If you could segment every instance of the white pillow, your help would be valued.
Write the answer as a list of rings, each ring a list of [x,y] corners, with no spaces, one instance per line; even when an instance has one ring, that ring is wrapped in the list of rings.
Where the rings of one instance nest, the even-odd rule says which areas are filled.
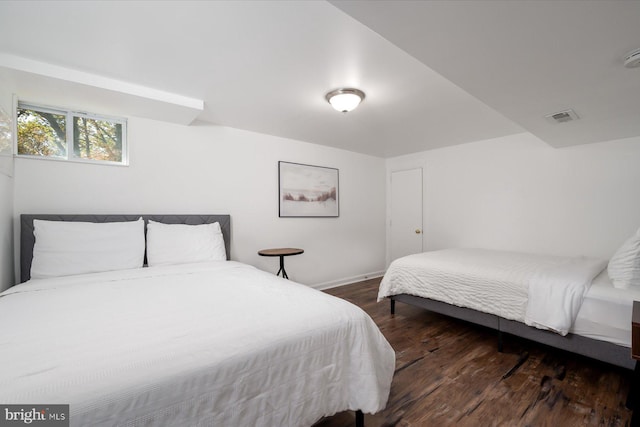
[[[149,266],[203,262],[210,261],[227,261],[224,239],[218,222],[210,224],[195,225],[177,224],[165,224],[149,220],[147,228],[147,261]]]
[[[623,244],[616,252],[610,260],[608,266],[608,274],[615,288],[627,289],[631,286],[640,286],[640,228],[636,233]]]
[[[139,268],[143,266],[145,245],[144,234],[144,222],[141,217],[138,221],[102,223],[34,220],[34,231],[35,241],[31,271],[31,278],[36,279],[133,268]]]

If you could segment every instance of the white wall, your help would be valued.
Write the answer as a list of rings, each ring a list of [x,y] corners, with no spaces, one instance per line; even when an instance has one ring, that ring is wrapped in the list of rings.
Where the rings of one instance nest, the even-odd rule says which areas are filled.
[[[5,174],[0,173],[0,292],[8,288],[14,284],[14,273],[13,232],[13,180]]]
[[[557,149],[549,146],[530,134],[526,133],[387,159],[387,176],[391,171],[419,167],[424,167],[424,250],[431,250],[452,247],[473,247],[575,256],[582,255],[608,258],[640,225],[640,138],[636,138]]]
[[[275,273],[278,268],[278,259],[257,256],[258,249],[273,247],[301,247],[306,253],[285,259],[286,269],[291,279],[316,287],[324,287],[357,280],[365,276],[380,275],[385,268],[385,168],[383,159],[292,140],[212,125],[184,126],[131,117],[128,123],[128,137],[130,144],[130,167],[94,165],[19,158],[15,161],[15,214],[32,213],[230,213],[232,220],[232,259],[248,263]],[[278,218],[278,164],[280,160],[338,168],[340,184],[340,218]]]
[[[13,168],[12,145],[8,149],[0,150],[0,292],[14,284],[13,230]],[[4,90],[0,89],[0,107],[7,115],[12,116],[12,95]],[[0,88],[5,87],[4,82],[0,80]]]

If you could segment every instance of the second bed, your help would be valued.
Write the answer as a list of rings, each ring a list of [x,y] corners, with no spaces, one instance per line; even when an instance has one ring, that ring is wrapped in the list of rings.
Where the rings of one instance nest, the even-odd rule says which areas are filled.
[[[412,255],[395,260],[390,266],[381,283],[378,299],[391,298],[392,313],[395,309],[395,301],[400,301],[496,329],[499,333],[499,348],[502,344],[502,331],[630,369],[635,365],[630,355],[631,337],[631,317],[633,300],[640,300],[640,291],[635,289],[619,289],[613,286],[607,274],[605,260],[584,257],[576,258],[546,256],[476,249],[449,249]]]

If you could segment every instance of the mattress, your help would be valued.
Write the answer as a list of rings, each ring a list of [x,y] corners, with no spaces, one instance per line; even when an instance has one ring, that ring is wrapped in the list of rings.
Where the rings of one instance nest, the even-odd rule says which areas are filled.
[[[640,289],[618,289],[613,286],[608,276],[606,268],[593,280],[589,290],[585,296],[582,305],[570,332],[579,335],[631,348],[631,330],[632,308],[634,299],[640,301]]]
[[[346,410],[374,413],[385,407],[395,366],[395,353],[369,316],[350,303],[237,262],[221,261],[199,264],[145,268],[30,281],[0,294],[0,397],[2,403],[70,404],[71,426],[161,426],[168,425],[309,426],[323,416]]]

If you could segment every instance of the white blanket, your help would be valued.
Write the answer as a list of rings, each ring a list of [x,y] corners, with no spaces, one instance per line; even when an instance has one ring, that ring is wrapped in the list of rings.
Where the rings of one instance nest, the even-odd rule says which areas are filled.
[[[70,404],[72,426],[308,426],[327,414],[359,409],[373,414],[386,406],[396,355],[369,316],[350,303],[240,263],[223,261],[183,266],[168,266],[31,281],[0,294],[0,403]]]
[[[428,298],[497,315],[507,319],[519,321],[543,329],[548,329],[566,335],[571,327],[593,278],[607,265],[605,260],[584,257],[574,258],[546,256],[476,249],[449,249],[412,255],[395,260],[390,266],[381,282],[378,299],[402,293]]]

